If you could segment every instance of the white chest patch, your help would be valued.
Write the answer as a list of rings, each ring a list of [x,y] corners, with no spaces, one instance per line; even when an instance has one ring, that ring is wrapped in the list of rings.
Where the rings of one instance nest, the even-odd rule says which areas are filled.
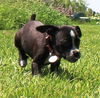
[[[70,33],[71,37],[75,37],[75,34],[73,30],[71,30]]]

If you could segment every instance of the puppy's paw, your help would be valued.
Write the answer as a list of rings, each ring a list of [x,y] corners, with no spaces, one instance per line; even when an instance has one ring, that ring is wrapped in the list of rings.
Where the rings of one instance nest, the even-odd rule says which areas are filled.
[[[20,60],[20,62],[19,63],[21,67],[25,67],[27,64],[27,60]]]

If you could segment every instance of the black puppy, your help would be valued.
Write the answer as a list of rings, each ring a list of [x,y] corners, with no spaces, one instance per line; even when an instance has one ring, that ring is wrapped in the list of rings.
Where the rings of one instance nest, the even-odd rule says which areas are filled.
[[[76,62],[80,57],[79,45],[80,45],[81,30],[80,30],[79,26],[59,26],[59,27],[51,25],[45,25],[39,21],[36,21],[35,19],[36,15],[34,13],[31,17],[31,20],[23,27],[22,27],[20,31],[16,33],[15,38],[15,45],[18,49],[19,53],[19,62],[20,66],[25,67],[27,63],[27,59],[29,55],[33,60],[32,65],[32,73],[33,75],[41,73],[41,67],[46,64],[51,64],[51,72],[56,71],[58,71],[58,68],[60,64],[60,61],[62,57],[67,60],[71,62]]]

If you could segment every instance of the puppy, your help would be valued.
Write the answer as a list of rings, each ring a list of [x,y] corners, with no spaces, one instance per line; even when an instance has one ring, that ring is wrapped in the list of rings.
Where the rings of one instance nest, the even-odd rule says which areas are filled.
[[[42,22],[38,21],[35,20],[36,16],[34,13],[31,17],[31,20],[20,29],[19,32],[16,33],[15,38],[15,45],[17,48],[19,52],[19,63],[21,67],[25,67],[27,64],[27,58],[30,57],[33,59],[32,66],[32,74],[34,75],[39,74],[41,73],[41,69],[44,65],[49,64],[51,64],[51,72],[58,71],[58,70],[60,63],[62,57],[70,62],[74,62],[73,63],[77,61],[80,57],[80,52],[79,48],[80,44],[80,40],[81,36],[82,36],[81,31],[79,26],[66,26],[68,25],[63,26],[45,25]]]

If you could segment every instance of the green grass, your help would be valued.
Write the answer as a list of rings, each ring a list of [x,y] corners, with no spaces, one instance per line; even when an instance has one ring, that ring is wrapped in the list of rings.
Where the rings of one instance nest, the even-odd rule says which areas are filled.
[[[62,59],[61,66],[61,68],[59,72],[59,75],[53,75],[48,72],[49,71],[49,67],[47,68],[46,66],[43,70],[43,76],[32,76],[31,73],[31,59],[29,60],[28,65],[25,69],[21,69],[19,65],[18,64],[18,52],[16,48],[14,46],[14,39],[15,31],[0,31],[0,98],[100,98],[100,26],[92,25],[80,25],[81,29],[82,27],[83,36],[81,42],[81,49],[82,55],[80,60],[76,63],[70,63]]]
[[[45,24],[52,24],[59,25],[70,24],[72,23],[70,19],[66,17],[67,16],[60,13],[60,12],[56,10],[49,6],[48,6],[43,2],[42,1],[44,0],[0,0],[0,29],[2,30],[6,29],[7,30],[14,29],[18,29],[22,27],[26,22],[30,20],[31,15],[34,13],[37,15],[36,19],[41,21]]]

